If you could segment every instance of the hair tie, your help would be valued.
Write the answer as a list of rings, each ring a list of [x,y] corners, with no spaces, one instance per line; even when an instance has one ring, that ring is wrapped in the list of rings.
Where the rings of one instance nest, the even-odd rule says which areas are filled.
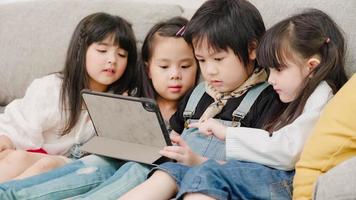
[[[182,37],[185,32],[185,30],[186,26],[183,26],[177,31],[176,36],[178,36]]]
[[[330,38],[328,36],[325,40],[325,42],[327,45],[330,41]]]

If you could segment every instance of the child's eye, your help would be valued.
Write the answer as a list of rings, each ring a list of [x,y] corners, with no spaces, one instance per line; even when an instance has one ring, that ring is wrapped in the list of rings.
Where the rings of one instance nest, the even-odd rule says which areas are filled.
[[[205,60],[203,59],[197,59],[198,62],[201,63],[205,62]]]
[[[272,72],[281,72],[283,69],[283,67],[275,67],[273,68],[269,68],[269,71]]]
[[[191,67],[191,65],[183,65],[181,66],[183,69]]]
[[[107,52],[107,50],[103,49],[97,49],[98,52],[103,53]]]
[[[125,58],[127,57],[127,55],[122,53],[118,53],[118,56]]]
[[[286,66],[279,66],[274,69],[278,72],[280,72],[287,68]]]
[[[167,66],[163,65],[158,67],[161,67],[159,68],[167,69],[169,67]]]
[[[214,58],[215,61],[219,61],[223,60],[223,58]]]

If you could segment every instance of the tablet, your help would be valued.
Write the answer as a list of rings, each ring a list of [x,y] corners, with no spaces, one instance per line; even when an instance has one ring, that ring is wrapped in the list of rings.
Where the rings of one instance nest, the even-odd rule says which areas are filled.
[[[89,91],[91,90],[83,90],[81,94],[97,134],[82,146],[81,150],[91,153],[126,160],[134,161],[151,165],[155,165],[170,159],[163,157],[159,154],[159,150],[166,146],[171,144],[168,131],[158,107],[154,100],[147,98],[132,97],[108,93]]]

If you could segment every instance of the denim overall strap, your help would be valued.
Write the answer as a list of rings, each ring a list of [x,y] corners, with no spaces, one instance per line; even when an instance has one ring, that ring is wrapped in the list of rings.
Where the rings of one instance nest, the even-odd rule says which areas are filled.
[[[191,128],[185,127],[185,128],[181,135],[186,142],[192,150],[194,152],[205,157],[217,160],[226,160],[226,152],[225,141],[220,140],[213,136],[206,136],[200,133],[197,128]],[[233,116],[233,121],[227,121],[219,119],[215,119],[227,126],[240,126],[240,121],[234,121],[234,120],[239,120],[243,119],[259,95],[268,85],[266,82],[249,90],[238,107],[233,113],[237,112],[236,113],[240,115]],[[185,121],[186,123],[195,122],[199,121],[196,119],[190,119]],[[196,98],[193,90],[191,97]],[[193,111],[196,109],[190,107]],[[200,101],[198,99],[196,102]]]
[[[202,82],[198,84],[194,89],[188,100],[187,104],[183,113],[184,121],[185,119],[186,123],[185,125],[190,122],[186,122],[194,115],[196,107],[202,97],[205,92],[205,82]]]
[[[251,107],[254,103],[262,91],[270,85],[266,82],[263,83],[254,87],[248,91],[246,95],[243,99],[239,106],[235,110],[232,114],[232,126],[237,127],[238,127],[241,125],[241,121],[246,115],[249,111]]]

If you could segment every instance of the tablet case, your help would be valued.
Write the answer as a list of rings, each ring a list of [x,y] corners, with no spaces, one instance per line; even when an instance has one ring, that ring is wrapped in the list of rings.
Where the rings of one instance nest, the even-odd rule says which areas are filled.
[[[169,134],[156,102],[152,99],[126,96],[108,93],[89,91],[91,90],[83,90],[82,95],[84,102],[97,134],[81,147],[82,150],[87,152],[125,160],[129,160],[154,165],[169,160],[163,157],[158,153],[164,146],[171,145]]]

